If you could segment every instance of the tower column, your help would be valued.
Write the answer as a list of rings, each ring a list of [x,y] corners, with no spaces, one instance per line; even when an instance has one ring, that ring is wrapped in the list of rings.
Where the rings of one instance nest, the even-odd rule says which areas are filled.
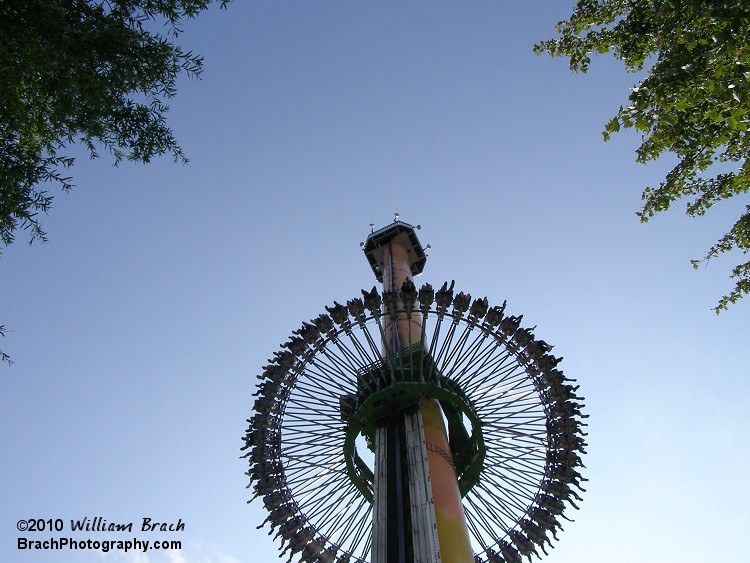
[[[423,398],[415,408],[398,413],[376,431],[374,516],[373,527],[373,563],[473,563],[474,559],[442,412],[437,401]],[[406,281],[412,279],[415,256],[408,246],[394,240],[382,245],[382,273],[383,291],[398,291]],[[397,318],[388,318],[385,327],[384,353],[391,356],[421,341],[421,314],[416,310],[409,316],[402,312]],[[394,438],[398,443],[398,449],[392,442]],[[386,522],[378,521],[385,516]]]

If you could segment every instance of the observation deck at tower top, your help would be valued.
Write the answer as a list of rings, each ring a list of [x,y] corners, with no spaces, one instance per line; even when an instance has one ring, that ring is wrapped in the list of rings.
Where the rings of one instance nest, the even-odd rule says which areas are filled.
[[[391,244],[398,244],[406,248],[409,258],[409,264],[412,276],[418,275],[423,271],[427,257],[423,248],[416,234],[416,230],[421,229],[419,225],[415,227],[399,220],[395,220],[392,224],[370,233],[366,241],[362,246],[363,250],[377,280],[382,283],[383,279],[385,247]]]

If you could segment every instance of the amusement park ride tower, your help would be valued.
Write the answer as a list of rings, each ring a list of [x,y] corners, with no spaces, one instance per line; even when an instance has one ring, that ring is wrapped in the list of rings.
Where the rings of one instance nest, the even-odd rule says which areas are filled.
[[[336,302],[323,314],[298,328],[264,368],[243,445],[255,498],[262,497],[268,516],[265,521],[282,541],[283,553],[304,562],[345,563],[518,563],[544,550],[559,529],[565,506],[574,504],[582,478],[578,471],[585,446],[581,408],[575,388],[557,367],[560,359],[549,354],[551,346],[520,325],[522,317],[505,315],[505,305],[490,307],[486,298],[474,299],[446,283],[436,292],[429,283],[417,290],[412,279],[423,270],[427,258],[412,226],[397,219],[392,224],[371,233],[362,247],[383,292],[374,287],[342,305]]]
[[[457,563],[472,562],[473,556],[447,434],[438,400],[409,392],[416,377],[393,381],[386,391],[392,398],[392,406],[378,424],[376,430],[373,539],[373,563],[404,563],[408,561]],[[398,295],[398,290],[423,271],[426,255],[411,225],[396,221],[391,225],[369,235],[363,249],[377,279],[382,285],[384,294]],[[404,312],[386,319],[384,350],[388,357],[395,358],[419,345],[422,333],[421,316],[418,311]]]

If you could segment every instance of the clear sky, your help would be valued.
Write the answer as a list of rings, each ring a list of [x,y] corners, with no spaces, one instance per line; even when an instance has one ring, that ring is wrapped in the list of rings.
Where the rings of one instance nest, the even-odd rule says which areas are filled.
[[[182,80],[168,118],[191,162],[183,167],[166,158],[145,166],[79,159],[73,171],[77,189],[57,196],[51,214],[43,220],[50,242],[28,246],[20,239],[0,257],[0,322],[10,331],[0,344],[16,362],[0,368],[0,407],[3,492],[0,551],[1,561],[220,562],[277,561],[277,545],[258,526],[266,515],[260,501],[247,506],[246,463],[238,457],[258,373],[294,330],[333,303],[357,296],[376,282],[359,247],[373,223],[384,227],[398,211],[403,221],[422,225],[421,241],[432,246],[420,283],[456,279],[456,288],[507,306],[556,349],[566,375],[577,378],[590,415],[585,498],[547,559],[551,563],[594,563],[746,561],[750,411],[747,407],[749,302],[741,302],[718,317],[710,309],[731,286],[727,276],[738,255],[694,271],[689,264],[729,228],[748,199],[721,203],[704,218],[691,220],[678,208],[642,226],[635,215],[643,186],[657,184],[671,161],[642,166],[633,162],[639,136],[626,131],[605,144],[600,133],[637,79],[608,58],[595,60],[588,75],[571,74],[565,60],[534,56],[531,45],[554,34],[553,25],[572,11],[573,1],[521,2],[234,2],[226,12],[214,9],[187,25],[181,42],[206,56],[203,80]],[[144,518],[185,524],[185,531],[150,538],[183,540],[180,553],[20,553],[17,540],[16,521],[23,518],[88,518],[139,523]]]

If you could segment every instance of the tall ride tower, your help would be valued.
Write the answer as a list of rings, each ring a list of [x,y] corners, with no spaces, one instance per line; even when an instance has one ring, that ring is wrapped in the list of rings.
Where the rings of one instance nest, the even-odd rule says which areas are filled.
[[[383,411],[383,417],[376,422],[373,539],[373,563],[401,563],[416,562],[473,563],[473,556],[447,434],[439,401],[412,391],[413,383],[429,380],[431,374],[424,375],[425,352],[419,349],[422,333],[421,315],[416,311],[407,312],[399,298],[392,310],[401,312],[387,315],[384,348],[385,356],[398,362],[406,353],[419,356],[422,375],[412,370],[406,378],[395,369],[393,381],[379,391],[389,397],[391,407]],[[363,249],[377,280],[382,283],[383,295],[399,296],[399,289],[413,287],[413,277],[421,273],[426,261],[426,256],[413,227],[396,219],[394,223],[369,235]]]
[[[557,367],[561,359],[550,354],[551,346],[520,325],[522,317],[505,314],[505,304],[490,307],[487,298],[474,299],[445,282],[437,291],[428,282],[417,289],[412,279],[423,271],[427,257],[413,227],[397,218],[392,224],[371,233],[361,247],[382,289],[362,290],[360,296],[326,307],[326,312],[300,326],[264,366],[243,440],[253,498],[260,498],[268,514],[263,523],[282,543],[281,555],[304,562],[339,563],[519,563],[546,548],[556,536],[565,509],[575,505],[583,478],[578,471],[586,445],[581,401],[576,387]]]

